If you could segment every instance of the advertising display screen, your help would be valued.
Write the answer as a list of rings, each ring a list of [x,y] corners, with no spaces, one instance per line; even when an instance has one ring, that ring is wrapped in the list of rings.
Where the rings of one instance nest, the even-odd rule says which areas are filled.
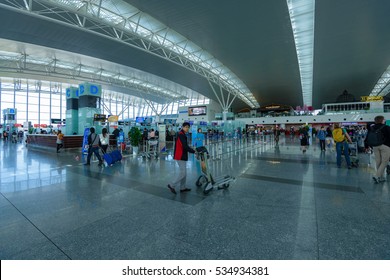
[[[106,115],[104,114],[94,114],[94,121],[99,121],[104,122],[106,119]]]
[[[136,123],[143,123],[144,121],[144,117],[136,117]]]
[[[188,116],[195,116],[206,115],[207,113],[207,107],[205,106],[198,106],[196,107],[189,107],[188,110]]]

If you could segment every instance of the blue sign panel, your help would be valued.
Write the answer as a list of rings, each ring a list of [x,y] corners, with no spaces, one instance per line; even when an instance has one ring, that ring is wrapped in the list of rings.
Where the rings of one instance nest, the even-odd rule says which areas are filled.
[[[98,87],[95,85],[91,85],[90,88],[90,93],[93,94],[97,94],[99,91]]]
[[[79,88],[79,95],[82,95],[83,94],[85,90],[84,85],[80,85]]]
[[[88,154],[88,137],[90,133],[90,128],[85,128],[84,133],[83,140],[82,153],[84,154]]]
[[[123,143],[124,141],[124,132],[122,131],[119,132],[118,143]]]

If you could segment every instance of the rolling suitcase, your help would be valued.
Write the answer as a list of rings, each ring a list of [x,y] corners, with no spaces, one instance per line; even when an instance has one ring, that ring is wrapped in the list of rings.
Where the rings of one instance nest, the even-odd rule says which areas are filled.
[[[103,154],[104,161],[106,162],[108,166],[113,164],[113,162],[114,164],[113,159],[109,153],[104,153],[106,154]]]
[[[118,160],[115,153],[113,152],[115,151],[113,151],[109,153],[112,159],[113,164],[114,163],[118,161]]]
[[[122,155],[120,151],[119,150],[115,150],[111,153],[115,155],[114,156],[116,160],[117,161],[121,161],[122,159]]]

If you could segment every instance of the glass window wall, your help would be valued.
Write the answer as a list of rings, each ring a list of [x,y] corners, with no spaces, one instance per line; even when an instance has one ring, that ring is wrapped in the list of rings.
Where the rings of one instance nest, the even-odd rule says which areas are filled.
[[[1,121],[3,118],[3,110],[7,108],[17,108],[17,123],[22,124],[28,121],[32,124],[42,124],[51,125],[51,119],[65,119],[66,115],[66,98],[65,93],[67,87],[78,87],[78,84],[67,84],[53,83],[46,81],[40,81],[25,79],[16,79],[4,77],[0,79],[0,99]],[[103,87],[102,100],[105,106],[102,106],[102,113],[116,115],[120,114],[119,119],[134,119],[137,117],[155,116],[156,114],[150,106],[140,100],[141,104],[133,101],[131,102],[125,97],[118,95],[112,96],[111,93],[106,96]],[[209,99],[202,96],[196,99],[188,99],[171,103],[166,107],[162,104],[154,104],[154,107],[161,116],[168,115],[177,115],[179,106],[187,106],[209,104]]]

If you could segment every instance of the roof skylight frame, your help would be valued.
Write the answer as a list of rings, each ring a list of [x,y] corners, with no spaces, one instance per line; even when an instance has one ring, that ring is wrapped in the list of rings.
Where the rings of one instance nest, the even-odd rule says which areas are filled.
[[[226,90],[236,95],[237,91],[248,98],[244,100],[251,108],[256,108],[260,107],[257,101],[253,102],[248,100],[256,100],[253,95],[247,87],[231,70],[226,67],[210,54],[180,34],[148,15],[121,0],[104,1],[96,0],[30,0],[32,1],[61,8],[65,10],[88,18],[91,20],[103,22],[119,30],[138,36],[155,44],[162,48],[166,48],[193,63],[198,65],[197,68],[203,68],[204,70],[195,69],[185,63],[179,63],[177,59],[170,59],[173,61],[184,66],[214,82],[221,83],[220,86]],[[225,77],[220,77],[218,73],[214,73],[213,69],[222,65],[226,71],[223,71]],[[80,27],[81,21],[71,23],[69,20],[64,20],[65,23],[76,25]],[[39,15],[50,17],[47,13]],[[230,86],[232,82],[236,85],[234,87]],[[207,57],[204,61],[200,60],[203,57]],[[107,17],[102,17],[105,13]],[[119,21],[120,16],[123,20]],[[225,82],[230,80],[230,83]]]
[[[302,92],[303,100],[304,104],[302,105],[312,106],[313,76],[314,45],[314,35],[315,13],[315,0],[286,0],[289,12],[293,33],[296,49],[300,72]]]
[[[370,95],[371,96],[386,96],[390,91],[386,91],[387,87],[388,89],[390,85],[390,64],[378,80],[371,92]]]
[[[131,72],[127,73],[114,72],[100,67],[96,67],[79,63],[72,63],[68,61],[63,61],[55,58],[41,57],[33,55],[0,51],[0,71],[11,71],[11,69],[15,69],[21,72],[25,70],[43,74],[57,74],[57,76],[66,75],[63,73],[68,73],[67,75],[74,75],[74,72],[78,72],[80,76],[82,74],[85,80],[87,76],[91,80],[106,83],[110,80],[110,84],[117,85],[121,85],[125,87],[131,87],[142,92],[149,93],[153,93],[160,97],[167,98],[171,100],[184,99],[188,99],[195,95],[199,97],[202,95],[187,88],[175,84],[157,76],[151,74],[141,73],[137,74]],[[152,80],[162,84],[151,83]],[[5,63],[7,63],[7,69],[4,68]],[[145,80],[140,79],[144,76]],[[139,76],[140,78],[135,77],[135,75]],[[143,72],[138,70],[136,71]]]

